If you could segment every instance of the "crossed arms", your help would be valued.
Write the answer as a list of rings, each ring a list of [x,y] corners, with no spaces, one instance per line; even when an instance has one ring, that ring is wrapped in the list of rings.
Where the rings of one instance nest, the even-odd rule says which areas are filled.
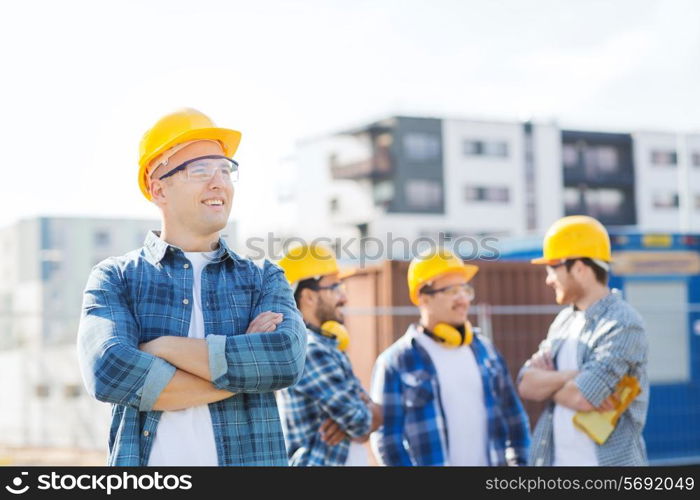
[[[518,391],[522,398],[535,401],[551,401],[577,411],[606,411],[614,409],[616,401],[613,395],[615,388],[622,377],[634,367],[645,363],[647,352],[647,339],[642,325],[633,323],[627,325],[610,320],[608,332],[601,333],[592,345],[590,354],[578,371],[556,371],[551,356],[551,345],[549,339],[544,340],[537,352],[525,364],[518,378]]]
[[[131,407],[140,411],[161,410],[175,410],[226,399],[239,392],[266,392],[289,386],[297,381],[303,371],[306,339],[305,329],[293,301],[291,291],[280,269],[266,262],[263,272],[263,289],[254,310],[255,320],[251,322],[245,335],[210,335],[205,339],[165,336],[140,344],[140,330],[126,296],[127,291],[120,268],[108,262],[94,268],[86,287],[78,336],[78,354],[81,371],[86,388],[98,400]]]

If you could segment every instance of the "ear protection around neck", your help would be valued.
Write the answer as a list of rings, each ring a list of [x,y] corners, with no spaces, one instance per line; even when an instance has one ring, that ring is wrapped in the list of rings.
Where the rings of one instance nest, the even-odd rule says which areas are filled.
[[[439,323],[430,331],[424,328],[424,331],[430,336],[436,340],[450,347],[458,347],[471,344],[473,337],[473,330],[470,322],[467,320],[462,328],[455,327],[446,323]]]
[[[320,330],[315,330],[319,333],[327,337],[334,338],[338,341],[338,349],[341,351],[346,351],[350,338],[348,331],[344,325],[336,321],[332,321],[327,321],[322,324]]]

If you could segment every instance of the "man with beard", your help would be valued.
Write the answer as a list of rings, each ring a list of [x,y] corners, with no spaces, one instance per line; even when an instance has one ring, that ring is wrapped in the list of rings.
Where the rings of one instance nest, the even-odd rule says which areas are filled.
[[[383,464],[393,466],[452,466],[525,465],[529,440],[529,428],[527,416],[516,394],[505,363],[491,342],[470,326],[467,316],[475,292],[469,282],[478,270],[478,266],[466,264],[450,251],[440,249],[412,260],[408,272],[409,299],[420,309],[419,323],[410,325],[406,333],[381,355],[375,365],[372,383],[372,397],[383,407],[384,425],[371,437],[373,450]]]
[[[328,249],[317,245],[303,245],[290,250],[279,263],[294,291],[294,296],[307,328],[308,337],[306,363],[302,377],[298,384],[278,392],[290,466],[322,466],[367,465],[367,452],[362,444],[368,440],[369,434],[381,426],[381,408],[372,402],[354,374],[345,350],[349,341],[348,333],[343,325],[344,317],[342,310],[347,300],[336,259]]]
[[[533,263],[547,266],[546,284],[554,289],[557,304],[569,306],[557,315],[539,349],[523,367],[519,376],[519,393],[524,399],[549,403],[535,427],[529,465],[580,466],[585,465],[620,466],[647,465],[646,450],[642,434],[646,417],[649,394],[647,367],[648,341],[640,315],[623,300],[617,290],[610,290],[607,285],[611,259],[610,241],[606,229],[595,219],[585,216],[569,216],[554,222],[544,237],[543,258],[533,259]],[[619,417],[611,434],[602,442],[575,426],[573,420],[578,412],[613,411],[620,402],[613,394],[622,379],[635,378],[641,393]]]

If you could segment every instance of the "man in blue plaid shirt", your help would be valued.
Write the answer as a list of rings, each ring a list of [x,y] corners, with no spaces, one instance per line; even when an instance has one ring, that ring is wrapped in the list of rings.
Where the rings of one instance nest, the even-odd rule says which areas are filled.
[[[380,356],[375,365],[372,383],[372,398],[383,406],[384,425],[371,436],[373,448],[381,463],[393,466],[453,466],[522,465],[526,464],[529,441],[529,425],[527,416],[516,394],[505,363],[493,345],[468,323],[467,314],[474,292],[469,282],[479,269],[475,265],[466,265],[453,253],[442,248],[429,254],[418,257],[411,262],[408,273],[409,294],[412,302],[420,308],[420,322],[410,326],[405,334]]]
[[[142,193],[162,211],[162,231],[149,233],[142,248],[101,262],[92,270],[85,291],[78,337],[78,352],[81,371],[87,390],[98,400],[112,404],[112,423],[109,436],[109,464],[127,466],[288,465],[283,435],[273,391],[295,384],[303,370],[306,339],[303,323],[281,269],[267,261],[260,267],[232,252],[218,233],[226,226],[233,199],[233,184],[238,172],[238,163],[232,159],[240,139],[240,132],[215,127],[209,118],[196,110],[186,109],[163,117],[141,141],[139,181]]]
[[[297,384],[279,392],[286,441],[291,465],[298,466],[317,466],[368,465],[367,449],[362,445],[381,424],[381,408],[372,402],[354,374],[348,356],[344,353],[350,338],[343,325],[344,316],[342,310],[347,300],[339,269],[335,257],[327,248],[316,245],[302,245],[290,250],[280,262],[290,283],[295,289],[294,297],[308,329],[307,357],[303,375]]]

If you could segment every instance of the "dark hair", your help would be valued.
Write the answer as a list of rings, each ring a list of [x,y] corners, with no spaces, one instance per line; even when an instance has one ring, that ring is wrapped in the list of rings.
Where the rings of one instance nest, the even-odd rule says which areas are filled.
[[[311,289],[315,289],[317,286],[320,280],[315,278],[309,278],[300,281],[297,286],[294,292],[294,298],[298,309],[299,308],[301,297],[301,293],[305,288]]]
[[[593,271],[597,282],[603,285],[607,285],[608,281],[608,272],[604,269],[598,265],[590,258],[585,257],[583,258],[567,259],[565,263],[566,268],[569,273],[576,260],[581,261],[585,265],[591,268]]]

